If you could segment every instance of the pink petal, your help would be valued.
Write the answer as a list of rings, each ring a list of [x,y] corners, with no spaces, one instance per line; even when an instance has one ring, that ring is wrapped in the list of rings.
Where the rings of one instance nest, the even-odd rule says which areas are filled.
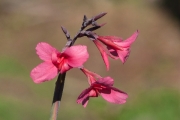
[[[116,88],[112,87],[108,87],[110,88],[107,88],[100,90],[99,91],[101,95],[106,101],[117,104],[121,104],[125,103],[127,98],[128,98],[128,96],[125,92],[121,91]]]
[[[91,88],[87,88],[89,89],[86,89],[81,93],[77,99],[77,103],[80,104],[82,104],[85,108],[87,106],[89,98],[89,93],[91,90]]]
[[[88,77],[89,75],[95,78],[103,78],[101,76],[94,72],[87,70],[89,69],[82,68],[83,71]]]
[[[133,33],[134,34],[125,40],[121,42],[113,42],[115,43],[119,46],[127,48],[128,46],[129,48],[131,44],[135,41],[138,36],[138,33],[140,32],[136,31],[137,32]]]
[[[40,58],[41,59],[45,61],[51,61],[52,53],[54,52],[59,53],[56,49],[47,43],[43,42],[39,43],[38,43],[36,47],[36,52]]]
[[[113,86],[114,82],[114,80],[110,77],[103,77],[105,78],[101,78],[96,81],[96,83],[106,86]]]
[[[92,83],[96,82],[96,78],[94,76],[88,75],[87,78],[88,76],[88,81],[89,85],[94,84]]]
[[[109,40],[115,42],[119,42],[123,41],[123,39],[119,37],[113,36],[101,36],[101,38]]]
[[[53,51],[51,57],[51,59],[52,63],[57,64],[58,56],[60,56],[60,53],[58,53],[55,51]]]
[[[50,62],[44,62],[40,64],[32,70],[30,75],[34,82],[36,83],[40,83],[51,80],[51,79],[55,78],[58,73],[58,69]]]
[[[92,83],[96,82],[96,79],[101,78],[103,78],[101,76],[93,72],[88,70],[89,69],[81,68],[81,71],[86,75],[88,79],[88,82],[91,86]]]
[[[120,61],[121,59],[122,63],[125,63],[128,57],[129,57],[130,51],[130,50],[121,51],[119,50],[117,51]]]
[[[98,36],[100,37],[96,38],[108,47],[110,47],[114,49],[121,50],[122,50],[122,48],[114,42],[108,39],[104,39],[104,37]]]
[[[96,40],[93,41],[99,50],[103,59],[104,62],[106,66],[107,70],[109,70],[109,61],[107,56],[107,52],[106,52],[104,47]]]
[[[66,63],[64,63],[63,66],[62,65],[60,71],[59,69],[60,73],[63,73],[71,69],[73,67],[70,66]]]
[[[94,89],[92,89],[89,93],[89,97],[98,97],[98,94],[96,90]]]
[[[110,67],[109,62],[106,52],[103,51],[102,50],[101,55],[106,66],[107,70],[109,70],[109,65]]]
[[[73,46],[66,49],[62,54],[66,57],[67,61],[68,64],[73,67],[78,67],[83,65],[84,63],[85,62],[86,62],[89,56],[88,52],[87,51],[87,46],[79,45],[75,46]]]

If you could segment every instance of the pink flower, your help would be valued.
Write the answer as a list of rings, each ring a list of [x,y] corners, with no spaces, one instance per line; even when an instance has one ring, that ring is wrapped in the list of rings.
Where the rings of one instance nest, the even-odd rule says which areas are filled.
[[[110,77],[105,77],[103,78],[95,73],[91,72],[86,69],[82,68],[84,69],[81,69],[86,75],[88,78],[88,82],[89,80],[90,87],[84,90],[79,96],[77,100],[77,103],[81,104],[85,107],[87,106],[89,98],[92,97],[98,97],[98,95],[101,95],[106,101],[117,104],[121,104],[125,103],[127,98],[128,98],[128,95],[124,92],[114,87],[113,86],[114,80]]]
[[[87,47],[82,45],[73,46],[65,49],[63,52],[60,52],[53,47],[48,44],[49,43],[41,42],[36,47],[37,54],[44,62],[40,64],[31,71],[31,77],[35,83],[39,83],[51,80],[52,79],[60,72],[61,73],[63,73],[71,69],[71,68],[76,67],[82,66],[84,62],[88,59],[89,55],[87,51]]]
[[[94,40],[95,45],[96,45],[100,52],[105,64],[106,64],[106,68],[109,69],[109,63],[107,55],[108,56],[109,56],[114,59],[120,59],[124,64],[127,59],[130,53],[130,48],[131,44],[135,41],[138,35],[138,31],[137,30],[134,34],[125,40],[122,40],[121,38],[113,36],[98,36],[96,40]],[[104,48],[102,44],[98,41],[100,41],[105,45],[106,45],[107,48]]]

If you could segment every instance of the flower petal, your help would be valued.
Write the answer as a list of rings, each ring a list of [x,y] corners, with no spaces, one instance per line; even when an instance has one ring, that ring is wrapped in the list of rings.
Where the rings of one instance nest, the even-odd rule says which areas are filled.
[[[93,40],[93,41],[99,50],[103,59],[104,62],[106,66],[107,70],[109,70],[109,65],[110,67],[108,58],[107,56],[107,53],[105,49],[97,40]]]
[[[98,91],[97,93],[96,89],[92,89],[89,93],[89,97],[98,97]]]
[[[59,53],[58,50],[57,50],[53,47],[47,43],[43,42],[39,43],[38,43],[36,47],[36,52],[40,58],[41,59],[45,61],[51,61],[52,53],[54,52]]]
[[[110,88],[105,88],[101,90],[99,90],[99,92],[104,99],[109,102],[117,104],[121,104],[125,103],[127,98],[128,98],[128,96],[125,92],[121,91],[116,88],[112,87],[108,87]]]
[[[51,80],[52,79],[58,74],[58,69],[50,62],[44,62],[40,64],[32,70],[30,75],[34,82],[36,83],[40,83]]]
[[[107,77],[101,78],[96,81],[96,83],[106,86],[113,86],[114,82],[114,80],[110,77],[109,76]]]
[[[130,52],[129,48],[128,50],[124,50],[124,51],[117,50],[117,51],[119,58],[122,62],[122,64],[123,62],[124,64],[129,56]]]
[[[110,67],[109,62],[106,52],[103,51],[102,50],[101,55],[106,66],[107,70],[109,70],[109,65]]]
[[[109,40],[115,42],[119,42],[123,41],[123,39],[119,37],[113,36],[101,36],[101,38]]]
[[[100,37],[96,38],[108,47],[110,47],[114,49],[121,50],[122,50],[122,47],[121,47],[115,43],[115,42],[110,39],[104,39],[104,37],[102,36],[98,36]]]
[[[96,82],[96,79],[101,78],[103,78],[101,76],[93,72],[88,70],[89,69],[81,68],[81,71],[86,75],[88,79],[88,82],[91,86],[92,83]]]
[[[66,63],[64,63],[61,67],[60,71],[59,69],[60,73],[63,73],[71,69],[73,67],[70,66]]]
[[[86,89],[81,93],[77,99],[77,103],[80,104],[82,104],[85,108],[87,106],[89,98],[89,93],[91,90],[91,88],[87,88],[89,89]]]
[[[83,65],[84,63],[85,62],[86,62],[89,56],[89,55],[87,51],[87,46],[79,45],[75,46],[73,46],[66,49],[63,54],[67,60],[67,62],[70,66],[74,67],[78,67]]]
[[[133,33],[134,34],[125,40],[120,42],[113,42],[116,44],[121,47],[128,48],[126,47],[130,47],[131,44],[135,41],[138,36],[138,33],[140,32],[136,31],[137,32]]]

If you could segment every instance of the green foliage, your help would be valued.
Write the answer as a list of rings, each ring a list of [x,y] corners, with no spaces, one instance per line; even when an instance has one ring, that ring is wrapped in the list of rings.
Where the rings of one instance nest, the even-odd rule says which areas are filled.
[[[171,120],[171,119],[175,120],[179,120],[180,116],[179,112],[180,110],[180,95],[177,91],[171,90],[155,90],[151,91],[147,91],[139,95],[139,97],[131,104],[124,108],[119,114],[115,120]]]
[[[23,75],[26,71],[26,69],[21,65],[23,64],[21,64],[17,61],[16,60],[11,58],[8,58],[4,57],[6,58],[1,57],[0,60],[0,75]]]
[[[35,120],[42,119],[48,119],[46,118],[50,116],[49,115],[48,111],[43,111],[43,109],[39,108],[33,104],[29,102],[24,101],[15,99],[13,98],[8,97],[0,96],[0,119],[3,120],[30,120],[37,119]]]

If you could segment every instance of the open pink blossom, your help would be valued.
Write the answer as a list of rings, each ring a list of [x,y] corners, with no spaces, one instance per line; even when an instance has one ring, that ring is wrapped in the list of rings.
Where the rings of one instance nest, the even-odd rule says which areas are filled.
[[[130,48],[131,44],[135,41],[137,37],[139,32],[137,30],[134,34],[125,40],[122,40],[121,38],[113,36],[98,36],[96,40],[94,40],[94,42],[98,48],[100,52],[105,64],[106,64],[106,68],[109,69],[109,63],[107,55],[108,56],[109,56],[114,59],[119,59],[123,62],[121,63],[125,63],[130,53]],[[107,48],[104,48],[102,44],[98,41],[100,41],[105,45],[106,45]]]
[[[121,104],[125,103],[127,98],[128,98],[128,95],[124,92],[114,87],[113,88],[114,80],[110,77],[105,77],[103,78],[98,75],[83,68],[82,70],[86,75],[87,76],[89,81],[90,87],[84,90],[79,96],[77,100],[77,103],[82,104],[85,108],[87,105],[90,97],[98,97],[100,94],[106,101],[117,104]]]
[[[63,52],[59,52],[58,50],[51,46],[47,43],[43,42],[40,42],[36,47],[37,54],[44,62],[40,64],[32,70],[30,75],[33,80],[35,83],[39,83],[51,80],[52,79],[59,73],[63,73],[69,70],[74,67],[78,67],[83,65],[84,61],[85,63],[89,56],[89,55],[87,51],[87,47],[82,45],[73,46],[65,49]]]

